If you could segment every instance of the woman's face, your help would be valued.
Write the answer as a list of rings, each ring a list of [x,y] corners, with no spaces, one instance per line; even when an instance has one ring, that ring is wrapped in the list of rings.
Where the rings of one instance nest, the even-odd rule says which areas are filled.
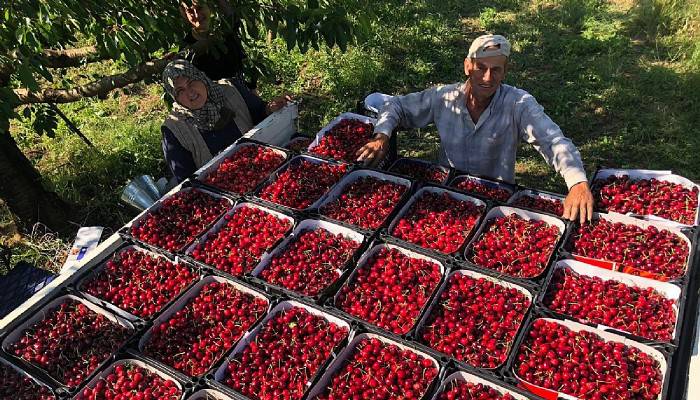
[[[174,80],[175,97],[176,101],[183,106],[191,110],[196,110],[202,108],[206,102],[207,98],[207,90],[203,81],[190,79],[184,76],[179,76]]]

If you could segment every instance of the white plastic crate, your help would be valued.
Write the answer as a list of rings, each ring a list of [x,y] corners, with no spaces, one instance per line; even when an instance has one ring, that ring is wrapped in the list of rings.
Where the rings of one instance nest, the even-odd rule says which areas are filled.
[[[638,169],[599,169],[591,179],[591,186],[597,180],[604,180],[611,176],[621,177],[627,174],[631,180],[649,179],[653,178],[659,180],[678,184],[688,189],[696,187],[700,189],[699,185],[679,175],[674,174],[670,171]],[[698,207],[695,211],[695,219],[693,225],[684,224],[653,215],[644,215],[638,216],[648,220],[661,222],[670,227],[687,227],[700,225],[700,190],[698,193]],[[627,215],[636,216],[631,213]]]
[[[48,389],[53,394],[54,392],[51,387],[31,375],[8,361],[1,357],[0,358],[0,363],[15,371],[19,375],[30,379],[37,385]],[[58,398],[55,395],[54,393],[54,398]]]
[[[652,226],[660,230],[666,230],[682,239],[688,247],[688,256],[685,263],[685,269],[683,276],[687,275],[690,262],[692,258],[692,251],[693,249],[691,240],[679,230],[670,226],[663,222],[651,221],[643,220],[636,218],[613,212],[609,213],[600,213],[594,212],[593,216],[593,220],[600,219],[604,219],[614,223],[621,223],[627,225],[632,225],[637,226],[643,229]],[[571,256],[575,259],[594,266],[609,270],[618,271],[626,266],[616,262],[584,256],[575,252],[575,249],[571,249]],[[577,232],[572,232],[572,237]],[[668,279],[674,281],[678,279]]]
[[[284,159],[280,162],[280,166],[284,164],[288,159],[289,155],[287,152],[271,147],[266,146],[262,144],[251,142],[237,142],[230,146],[225,150],[220,153],[196,172],[195,174],[197,180],[210,186],[217,187],[215,186],[204,182],[210,175],[218,170],[219,166],[227,159],[235,155],[237,152],[246,147],[263,147],[271,150],[275,153],[281,155]],[[228,191],[222,188],[219,188],[221,191]],[[255,186],[261,183],[258,181]],[[245,193],[236,193],[240,195]]]
[[[481,237],[490,221],[495,218],[503,217],[515,214],[526,220],[543,221],[549,225],[557,227],[559,231],[559,239],[564,234],[566,227],[563,221],[550,215],[538,213],[522,209],[505,206],[499,206],[491,209],[481,221],[481,224],[465,249],[464,256],[468,261],[468,256],[473,246]],[[553,255],[556,250],[556,245],[552,250]],[[546,265],[542,272],[543,274],[546,269]]]
[[[663,354],[656,349],[650,346],[642,344],[619,335],[597,329],[575,322],[567,320],[558,320],[550,318],[537,318],[547,321],[556,323],[562,325],[575,332],[586,331],[591,332],[597,335],[607,342],[612,341],[622,343],[623,345],[633,347],[650,356],[659,363],[661,375],[661,384],[662,390],[657,399],[661,399],[663,394],[667,376],[667,362]],[[554,400],[558,399],[571,400],[577,400],[577,397],[542,387],[528,382],[519,376],[514,365],[512,372],[515,377],[524,388],[533,393],[547,400]],[[519,349],[514,350],[519,352]]]
[[[182,188],[182,185],[179,185],[159,200],[155,202],[152,206],[141,213],[123,228],[130,236],[132,227],[138,228],[143,222],[147,214],[155,212],[162,208],[165,200],[176,195],[194,190],[197,190],[217,199],[224,199],[229,204],[228,209],[232,208],[234,204],[234,201],[226,197],[202,188],[197,188],[189,186]],[[202,232],[207,231],[226,211],[219,214],[208,226],[205,226],[202,230]],[[176,251],[181,251],[189,246],[189,244],[196,239],[196,237],[190,240]],[[159,247],[153,244],[147,243],[149,245],[155,247]]]
[[[228,224],[227,216],[232,215],[242,208],[244,207],[255,208],[273,216],[281,220],[290,221],[290,228],[285,233],[286,236],[294,227],[295,221],[293,217],[260,205],[250,202],[240,202],[218,219],[216,223],[212,226],[187,247],[185,251],[186,255],[191,256],[198,245],[203,244],[207,241],[213,239],[220,230]],[[261,256],[263,257],[269,252],[266,252]]]
[[[365,268],[370,259],[382,249],[396,249],[404,255],[410,258],[425,260],[439,266],[440,270],[441,280],[445,275],[447,269],[443,263],[429,256],[418,253],[397,245],[386,243],[380,243],[372,247],[365,252],[358,261],[355,269],[345,282],[343,286],[348,286],[354,284],[355,278],[361,268]],[[425,312],[426,308],[431,304],[429,300],[421,307],[421,311],[416,318],[411,330],[415,328],[419,322],[419,316]],[[341,294],[342,287],[335,295],[333,298],[333,303],[336,308],[339,300],[338,299]],[[433,297],[440,288],[440,284],[433,289]],[[366,323],[375,326],[375,325],[367,321]],[[359,319],[359,317],[354,317]]]
[[[341,114],[334,119],[317,133],[314,140],[307,149],[310,153],[314,147],[318,146],[321,140],[333,127],[343,120],[357,120],[369,124],[376,126],[377,120],[374,118],[369,117],[358,114],[347,112]]]
[[[134,325],[128,320],[112,313],[82,298],[72,295],[64,295],[53,300],[47,304],[26,321],[21,324],[8,334],[2,342],[2,350],[9,354],[12,354],[9,349],[10,345],[20,340],[25,330],[44,319],[50,313],[66,301],[71,300],[81,303],[94,312],[105,316],[108,320],[114,324],[120,325],[130,330],[132,334],[136,331]],[[44,370],[39,366],[22,359],[22,362],[32,365],[36,368]],[[59,383],[65,385],[65,382],[61,382],[55,377],[45,371],[44,372]],[[102,364],[108,360],[103,360]],[[115,352],[119,349],[114,349]]]
[[[651,288],[668,299],[674,301],[673,308],[676,314],[676,320],[673,326],[677,325],[679,316],[679,302],[681,295],[681,289],[679,286],[669,283],[623,273],[600,268],[586,263],[569,259],[565,259],[557,262],[553,267],[552,275],[559,269],[568,269],[584,277],[599,278],[604,281],[614,281],[619,282],[627,286],[644,289]],[[596,328],[604,331],[621,332],[631,333],[619,328],[614,328],[600,324],[596,324]],[[543,294],[548,294],[551,288],[548,286],[544,288]],[[672,339],[676,339],[677,330],[674,328]],[[574,319],[576,317],[568,316],[568,318]],[[564,314],[563,312],[556,311],[557,313]],[[549,285],[553,284],[550,281]]]

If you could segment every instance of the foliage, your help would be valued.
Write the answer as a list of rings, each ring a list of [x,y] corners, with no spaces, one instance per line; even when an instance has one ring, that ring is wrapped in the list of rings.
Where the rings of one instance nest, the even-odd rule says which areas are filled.
[[[652,26],[654,15],[640,13],[649,1],[567,2],[552,0],[480,0],[466,3],[460,0],[389,0],[373,3],[372,9],[377,18],[371,22],[365,41],[349,45],[346,53],[333,49],[288,50],[284,38],[262,39],[247,44],[249,53],[254,61],[266,60],[270,72],[260,81],[260,92],[265,99],[288,90],[302,100],[301,131],[311,135],[340,112],[353,110],[358,101],[373,90],[399,95],[435,84],[456,82],[464,78],[461,63],[472,38],[487,31],[506,35],[515,46],[507,82],[531,92],[580,149],[590,174],[597,166],[665,168],[700,181],[700,138],[696,133],[700,118],[700,59],[689,50],[698,43],[697,2],[686,0],[674,9],[674,28],[649,36],[639,27]],[[136,174],[148,173],[157,177],[164,175],[159,126],[166,111],[160,86],[139,84],[103,100],[87,99],[60,107],[98,147],[92,152],[59,121],[55,139],[35,136],[30,119],[13,121],[12,133],[49,183],[63,196],[90,209],[90,222],[115,228],[135,214],[118,206],[119,188]],[[520,148],[516,171],[519,184],[564,192],[563,182],[530,146]],[[404,132],[398,137],[400,154],[435,160],[439,141],[433,127],[418,131]],[[77,82],[86,80],[77,75],[108,74],[119,70],[120,66],[107,61],[66,75]],[[662,10],[668,14],[670,1],[658,1]]]
[[[178,51],[183,34],[187,29],[178,9],[178,2],[169,0],[29,0],[5,2],[0,10],[0,105],[0,118],[12,117],[15,106],[28,102],[7,88],[23,88],[36,93],[44,87],[64,88],[73,87],[73,82],[54,72],[53,67],[75,66],[74,60],[78,58],[85,62],[107,59],[115,60],[132,67],[161,56],[172,50]],[[298,47],[303,52],[311,47],[317,49],[322,45],[337,46],[344,51],[351,42],[368,27],[369,21],[366,13],[351,13],[364,7],[364,0],[336,0],[248,0],[227,2],[223,0],[212,4],[214,11],[213,31],[221,33],[236,29],[244,41],[251,43],[259,39],[261,34],[268,32],[272,38],[282,37],[288,49]],[[52,132],[57,118],[43,107],[36,107],[36,116],[38,132]],[[79,48],[79,54],[71,53],[71,48]],[[227,16],[232,14],[236,17],[237,24]]]

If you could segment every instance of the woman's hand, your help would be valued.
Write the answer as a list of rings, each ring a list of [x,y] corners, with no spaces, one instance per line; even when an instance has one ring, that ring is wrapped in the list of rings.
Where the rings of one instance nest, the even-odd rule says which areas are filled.
[[[290,95],[286,94],[281,96],[274,98],[268,102],[266,108],[266,112],[268,115],[273,113],[279,110],[285,106],[294,99]]]

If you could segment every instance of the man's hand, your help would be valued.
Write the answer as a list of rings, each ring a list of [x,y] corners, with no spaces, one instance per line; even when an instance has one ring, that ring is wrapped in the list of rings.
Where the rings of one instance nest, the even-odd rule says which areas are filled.
[[[266,112],[268,115],[273,113],[281,109],[286,106],[290,102],[294,100],[290,95],[284,94],[286,95],[279,96],[269,101],[266,106]]]
[[[594,202],[592,193],[587,182],[581,182],[572,186],[563,204],[564,209],[563,218],[575,221],[578,217],[581,224],[592,219]]]
[[[193,31],[196,33],[203,33],[208,32],[210,20],[211,12],[209,8],[206,4],[201,4],[197,1],[193,1],[191,6],[184,2],[180,2],[180,10],[181,14],[188,22],[192,27]]]
[[[372,140],[366,144],[356,152],[357,160],[359,162],[363,162],[367,166],[375,167],[386,154],[389,148],[388,144],[390,139],[387,135],[380,133],[376,133]]]

